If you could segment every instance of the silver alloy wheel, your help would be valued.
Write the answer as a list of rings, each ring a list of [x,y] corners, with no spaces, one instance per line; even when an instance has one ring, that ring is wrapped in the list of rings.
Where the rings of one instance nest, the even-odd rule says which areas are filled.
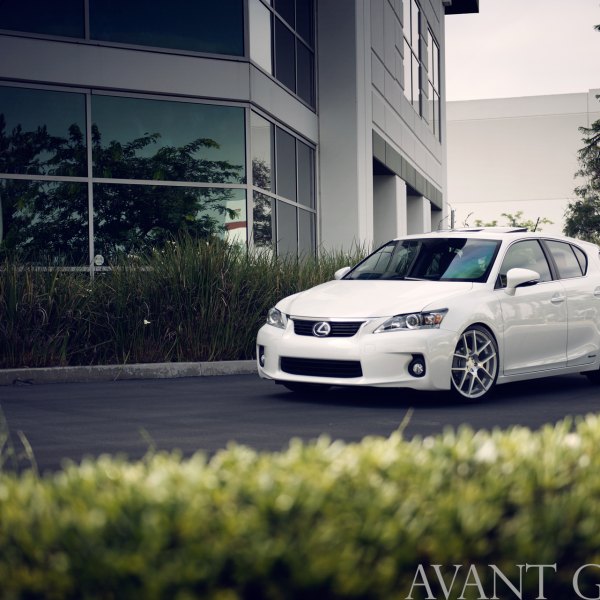
[[[458,342],[453,356],[451,377],[453,389],[462,396],[469,399],[480,398],[490,391],[496,380],[498,372],[498,352],[495,340],[489,332],[482,327],[474,325],[463,332]]]

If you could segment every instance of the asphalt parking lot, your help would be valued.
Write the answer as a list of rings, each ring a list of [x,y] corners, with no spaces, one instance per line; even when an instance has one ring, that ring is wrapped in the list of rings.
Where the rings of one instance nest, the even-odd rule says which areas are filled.
[[[285,448],[291,438],[314,439],[323,434],[352,443],[370,435],[387,436],[405,422],[404,436],[438,434],[447,427],[502,428],[519,425],[537,428],[567,417],[597,412],[600,405],[600,388],[592,386],[584,376],[573,375],[499,386],[490,399],[479,403],[457,402],[445,394],[392,390],[334,388],[326,393],[298,395],[254,375],[59,384],[18,384],[0,388],[0,405],[4,428],[18,454],[23,454],[22,436],[30,444],[40,471],[58,469],[65,459],[80,461],[83,457],[104,454],[122,454],[131,459],[141,458],[151,448],[170,451],[179,448],[186,456],[200,450],[212,454],[233,441],[261,450],[275,451]]]

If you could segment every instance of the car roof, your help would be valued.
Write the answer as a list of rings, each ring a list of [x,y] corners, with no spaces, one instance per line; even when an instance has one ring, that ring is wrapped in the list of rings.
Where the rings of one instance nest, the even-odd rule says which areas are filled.
[[[432,232],[420,234],[415,234],[396,238],[397,240],[406,239],[419,239],[426,238],[447,237],[485,239],[491,239],[499,241],[509,241],[519,239],[546,239],[563,241],[576,244],[585,247],[589,250],[600,249],[595,244],[557,234],[549,234],[541,232],[532,232],[523,227],[476,227],[468,228],[437,230]]]

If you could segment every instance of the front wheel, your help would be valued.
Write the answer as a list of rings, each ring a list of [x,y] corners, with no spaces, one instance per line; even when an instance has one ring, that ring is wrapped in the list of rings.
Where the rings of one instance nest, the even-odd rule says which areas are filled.
[[[454,393],[470,400],[481,399],[491,391],[497,379],[499,367],[499,355],[496,340],[488,330],[478,325],[472,325],[462,333],[454,351],[451,372],[451,382]]]

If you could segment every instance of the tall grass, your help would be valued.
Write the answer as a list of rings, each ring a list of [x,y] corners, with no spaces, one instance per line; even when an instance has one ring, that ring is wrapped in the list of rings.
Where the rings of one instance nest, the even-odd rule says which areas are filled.
[[[159,249],[135,258],[122,258],[110,271],[100,274],[92,281],[87,274],[51,269],[39,270],[6,260],[0,271],[0,368],[183,361],[201,361],[247,359],[253,357],[256,332],[263,322],[267,310],[281,298],[331,279],[336,269],[357,262],[366,252],[360,247],[351,252],[321,252],[319,257],[300,260],[276,257],[264,252],[252,251],[218,242],[203,242],[184,237]]]

